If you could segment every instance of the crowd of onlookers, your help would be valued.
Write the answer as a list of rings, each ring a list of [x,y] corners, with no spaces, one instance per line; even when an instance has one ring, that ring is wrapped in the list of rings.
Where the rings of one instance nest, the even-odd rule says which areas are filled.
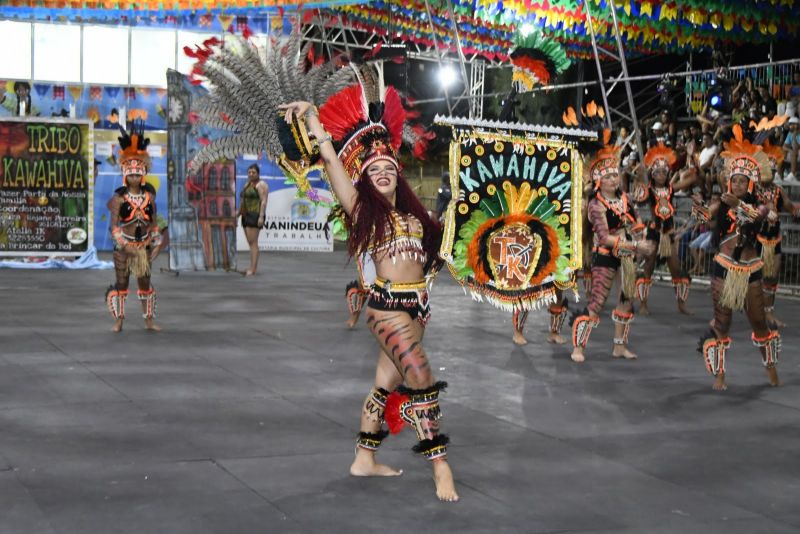
[[[677,153],[674,179],[677,183],[682,173],[695,173],[696,179],[692,190],[676,193],[678,197],[685,196],[687,200],[678,203],[687,217],[691,203],[690,198],[709,200],[723,192],[725,177],[723,172],[724,160],[720,155],[726,142],[731,139],[733,125],[740,124],[746,134],[751,134],[765,120],[783,124],[769,129],[769,144],[782,147],[785,160],[774,171],[776,183],[786,186],[800,185],[800,173],[797,168],[800,154],[800,71],[795,71],[792,86],[786,91],[785,98],[780,101],[774,97],[767,86],[756,86],[749,77],[730,84],[729,99],[726,112],[712,107],[710,97],[698,115],[677,120],[670,111],[663,110],[641,122],[641,132],[644,151],[659,143],[672,147]],[[703,273],[706,262],[705,253],[708,248],[707,230],[702,223],[685,227],[681,240],[680,255],[694,274]],[[630,188],[637,176],[641,176],[643,171],[633,138],[622,128],[617,143],[623,145],[622,158],[622,174],[624,186]]]

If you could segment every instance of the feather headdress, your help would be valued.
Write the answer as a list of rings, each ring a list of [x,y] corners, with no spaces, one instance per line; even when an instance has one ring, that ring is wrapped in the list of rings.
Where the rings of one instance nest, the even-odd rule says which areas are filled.
[[[151,162],[147,149],[150,141],[144,134],[144,121],[133,121],[130,132],[126,131],[121,125],[118,125],[121,135],[118,139],[120,147],[119,159],[123,180],[123,185],[125,185],[126,177],[130,175],[138,175],[142,177],[142,184],[144,184],[146,176],[150,168]]]
[[[223,44],[214,37],[193,48],[185,47],[183,52],[197,60],[191,74],[192,83],[210,82],[212,87],[207,97],[198,103],[193,119],[197,126],[204,125],[221,131],[222,135],[215,140],[200,138],[202,146],[190,162],[190,170],[196,170],[202,164],[235,157],[245,153],[260,154],[263,150],[271,160],[279,161],[284,153],[280,130],[286,123],[278,117],[278,105],[300,100],[318,105],[324,103],[333,95],[353,83],[356,75],[352,69],[339,67],[334,61],[322,62],[310,61],[312,42],[301,46],[301,34],[297,26],[289,35],[274,38],[263,60],[256,47],[244,36],[227,35]],[[308,169],[284,169],[291,179],[296,179],[299,189],[310,188],[305,177]]]
[[[725,160],[730,177],[738,174],[746,176],[749,180],[748,190],[752,191],[754,184],[759,182],[763,178],[769,179],[772,174],[771,164],[767,155],[760,146],[752,144],[744,135],[742,127],[737,124],[732,127],[733,136],[730,141],[725,143],[725,150],[720,154]]]
[[[513,67],[512,81],[520,83],[524,91],[529,91],[537,84],[547,85],[557,75],[565,71],[571,64],[564,50],[557,41],[549,39],[538,33],[533,33],[526,36],[520,36],[516,41],[516,47],[509,53]]]
[[[770,160],[773,170],[777,170],[782,163],[785,157],[785,153],[780,146],[776,146],[771,144],[770,138],[773,132],[788,121],[789,115],[776,115],[771,120],[765,117],[757,124],[752,120],[750,126],[755,128],[754,139],[754,143],[761,146],[763,150]]]
[[[332,137],[339,156],[346,170],[354,182],[359,179],[364,169],[374,162],[381,160],[391,161],[398,169],[397,153],[402,143],[406,114],[399,95],[394,88],[388,86],[383,101],[368,101],[378,95],[370,92],[370,85],[362,82],[347,88],[331,98],[320,109],[320,121]]]
[[[662,170],[669,172],[677,160],[677,156],[674,150],[666,146],[662,143],[658,143],[657,145],[650,148],[646,153],[644,157],[644,163],[651,171]]]
[[[604,126],[605,113],[604,108],[591,100],[579,114],[570,106],[562,115],[563,122],[568,126],[580,127],[589,130],[594,130],[598,132],[598,140],[579,144],[580,153],[592,155],[589,165],[589,174],[597,189],[599,185],[599,180],[605,176],[619,172],[619,155],[621,148],[610,144],[611,136],[611,130]]]

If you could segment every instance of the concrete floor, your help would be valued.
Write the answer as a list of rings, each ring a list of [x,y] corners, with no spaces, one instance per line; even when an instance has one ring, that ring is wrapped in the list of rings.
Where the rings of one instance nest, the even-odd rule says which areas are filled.
[[[154,274],[162,334],[146,333],[133,312],[123,334],[112,334],[102,294],[112,279],[112,271],[0,271],[0,533],[337,533],[354,532],[563,533],[797,533],[800,529],[800,404],[796,329],[784,331],[781,388],[769,388],[742,316],[737,317],[728,367],[730,390],[715,394],[695,346],[710,317],[709,293],[697,289],[689,299],[697,314],[693,319],[674,315],[670,288],[654,287],[651,318],[636,318],[631,340],[641,359],[631,362],[610,359],[612,324],[607,314],[593,336],[585,365],[571,364],[568,349],[540,343],[548,317],[532,312],[526,332],[532,343],[522,348],[512,345],[510,317],[488,306],[473,303],[445,273],[436,283],[426,345],[437,377],[451,384],[443,398],[444,426],[452,439],[450,455],[462,500],[454,505],[435,501],[427,463],[410,452],[413,436],[409,430],[385,443],[381,459],[406,470],[398,479],[357,479],[348,476],[360,406],[374,372],[376,345],[362,323],[356,331],[345,331],[344,285],[355,273],[342,254],[265,253],[259,277],[219,273]],[[800,323],[800,304],[780,300],[778,310],[792,325]]]

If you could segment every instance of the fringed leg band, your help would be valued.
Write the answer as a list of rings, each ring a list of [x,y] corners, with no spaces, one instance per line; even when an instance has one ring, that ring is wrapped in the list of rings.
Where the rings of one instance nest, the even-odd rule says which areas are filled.
[[[636,284],[637,296],[640,302],[647,302],[652,284],[652,278],[638,278]]]
[[[128,290],[118,290],[113,287],[115,286],[110,286],[106,292],[106,302],[109,310],[112,316],[115,320],[120,319],[124,319],[125,315],[125,305],[128,294]]]
[[[550,319],[550,332],[554,334],[560,334],[568,312],[568,302],[565,297],[560,305],[552,305],[549,307]]]
[[[356,442],[357,447],[374,452],[378,449],[384,439],[388,436],[389,432],[382,429],[375,433],[363,432],[359,432]]]
[[[615,309],[612,313],[612,319],[616,324],[623,325],[621,337],[615,337],[613,341],[615,345],[627,345],[630,328],[630,324],[633,320],[635,314],[622,312]]]
[[[349,312],[352,315],[360,313],[363,307],[368,292],[362,290],[359,282],[354,280],[346,286],[346,299]]]
[[[512,315],[513,329],[518,332],[522,332],[524,328],[525,323],[528,316],[528,310],[522,310],[515,309]]]
[[[577,315],[573,318],[572,331],[572,338],[573,346],[585,348],[587,344],[593,328],[599,324],[599,317],[592,317],[588,314],[588,310],[584,309],[581,313]]]
[[[690,283],[690,279],[687,277],[682,277],[680,278],[672,278],[672,283],[675,290],[676,295],[676,299],[681,302],[686,302],[688,298],[688,295]]]
[[[143,319],[154,319],[156,312],[156,290],[152,287],[147,290],[138,290],[137,294],[139,301],[145,302],[145,306],[143,312]]]
[[[447,445],[449,442],[449,436],[441,434],[432,439],[426,439],[421,441],[413,447],[413,451],[422,455],[429,460],[433,460],[446,457],[447,451]]]
[[[713,330],[709,330],[705,335],[701,337],[698,350],[703,355],[707,370],[714,376],[725,372],[725,355],[727,350],[730,346],[731,341],[731,337],[718,338]]]
[[[779,354],[781,350],[781,338],[779,332],[775,330],[769,332],[766,336],[762,337],[757,336],[754,331],[751,337],[754,345],[760,348],[762,355],[762,360],[765,367],[769,368],[773,367],[777,364]]]
[[[447,436],[439,434],[439,427],[438,420],[442,417],[438,399],[440,391],[444,390],[447,386],[446,382],[438,382],[428,388],[422,389],[411,389],[403,386],[399,387],[387,397],[385,417],[390,432],[394,434],[399,432],[407,425],[413,427],[420,443],[414,447],[414,451],[420,453],[430,460],[446,456]]]

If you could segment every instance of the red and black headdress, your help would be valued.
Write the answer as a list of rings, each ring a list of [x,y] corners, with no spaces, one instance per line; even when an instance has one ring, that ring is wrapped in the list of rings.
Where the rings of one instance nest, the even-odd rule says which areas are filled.
[[[388,86],[382,101],[368,102],[364,86],[360,83],[351,86],[331,97],[320,109],[320,121],[332,137],[340,159],[354,183],[359,180],[364,170],[372,163],[382,160],[391,161],[399,170],[400,166],[397,157],[403,138],[403,129],[406,118],[406,112],[402,104],[400,97],[394,88]]]
[[[141,184],[145,184],[145,177],[150,169],[151,161],[147,150],[150,140],[144,136],[144,123],[141,121],[133,121],[131,128],[130,133],[124,129],[121,125],[119,127],[122,135],[118,137],[120,148],[119,159],[124,185],[127,176],[132,175],[139,175],[143,178]]]

